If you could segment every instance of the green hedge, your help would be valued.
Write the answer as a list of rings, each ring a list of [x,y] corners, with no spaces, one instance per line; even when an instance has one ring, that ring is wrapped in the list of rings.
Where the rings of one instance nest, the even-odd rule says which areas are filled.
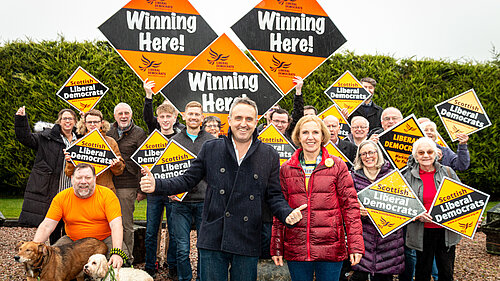
[[[464,182],[492,194],[500,195],[500,178],[498,174],[500,167],[499,148],[499,116],[500,70],[498,56],[490,63],[454,62],[438,60],[421,60],[405,59],[399,60],[386,56],[358,56],[351,52],[345,52],[333,56],[306,79],[303,89],[306,104],[313,104],[321,111],[330,106],[331,102],[323,93],[341,74],[348,70],[358,78],[369,76],[378,80],[374,100],[381,107],[394,106],[398,108],[406,115],[413,113],[418,117],[426,116],[436,122],[438,129],[452,147],[456,150],[456,143],[451,143],[433,105],[474,87],[493,125],[471,136],[469,143],[472,161],[469,171],[458,174]],[[76,68],[80,65],[111,89],[97,106],[111,122],[113,105],[121,101],[129,103],[134,110],[136,123],[145,128],[142,118],[142,109],[144,94],[140,80],[109,45],[103,42],[87,42],[81,43],[67,42],[63,40],[37,43],[31,42],[11,42],[0,48],[0,91],[4,98],[0,100],[1,116],[7,130],[0,132],[1,149],[0,160],[4,164],[0,169],[0,179],[2,183],[23,189],[31,168],[34,153],[17,142],[14,135],[13,124],[13,116],[18,107],[25,105],[32,124],[38,120],[53,121],[58,111],[68,105],[54,95]],[[290,94],[279,103],[289,111],[292,107],[292,98]],[[156,95],[155,105],[161,102],[161,97]]]

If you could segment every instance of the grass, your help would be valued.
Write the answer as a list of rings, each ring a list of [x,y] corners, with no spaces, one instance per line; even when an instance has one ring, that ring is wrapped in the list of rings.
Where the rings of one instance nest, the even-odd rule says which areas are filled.
[[[19,216],[22,208],[23,198],[0,198],[0,210],[6,218],[11,219],[17,219]],[[146,216],[147,200],[144,200],[140,202],[135,202],[134,220],[146,220]],[[487,205],[485,213],[491,208],[500,202],[500,201],[490,201]]]

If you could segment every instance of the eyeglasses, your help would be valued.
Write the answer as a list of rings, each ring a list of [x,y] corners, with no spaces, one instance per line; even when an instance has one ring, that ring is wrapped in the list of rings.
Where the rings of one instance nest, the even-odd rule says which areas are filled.
[[[285,125],[289,123],[288,121],[278,121],[272,120],[272,123]]]
[[[206,125],[207,128],[219,128],[219,125]]]
[[[89,124],[98,124],[102,122],[103,121],[87,121],[84,123]]]
[[[72,117],[64,117],[62,118],[61,119],[61,120],[66,121],[72,121],[75,119]]]
[[[425,155],[427,153],[428,155],[432,155],[436,152],[434,150],[422,151],[424,150],[421,150],[417,151],[417,154],[421,156]]]
[[[360,156],[363,158],[369,156],[369,157],[373,156],[378,152],[376,151],[368,151],[366,152],[360,153]]]
[[[396,121],[401,120],[401,117],[397,116],[386,116],[388,117],[384,117],[383,120],[386,121],[391,121],[389,120]]]
[[[365,126],[353,126],[355,127],[350,127],[355,130],[362,129],[366,129],[369,127]]]

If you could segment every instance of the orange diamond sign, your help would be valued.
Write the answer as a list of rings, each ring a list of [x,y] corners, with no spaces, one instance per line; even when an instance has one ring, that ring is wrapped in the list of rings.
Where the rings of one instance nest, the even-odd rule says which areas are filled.
[[[101,31],[115,49],[139,77],[142,81],[148,78],[156,82],[155,92],[159,91],[165,85],[217,37],[217,35],[189,2],[188,0],[171,0],[167,1],[155,0],[132,0],[99,27]]]
[[[147,167],[151,170],[151,169],[154,164],[158,159],[165,149],[168,143],[168,139],[158,130],[156,129],[142,144],[137,151],[135,151],[131,158],[136,164],[142,168]]]

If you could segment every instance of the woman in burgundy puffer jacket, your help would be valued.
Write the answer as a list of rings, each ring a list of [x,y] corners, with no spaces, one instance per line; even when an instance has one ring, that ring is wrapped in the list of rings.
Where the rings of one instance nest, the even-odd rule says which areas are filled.
[[[332,280],[338,280],[343,261],[349,257],[353,265],[359,262],[364,251],[359,205],[352,179],[344,162],[338,157],[330,156],[323,146],[329,141],[330,134],[323,122],[317,116],[304,116],[299,120],[292,136],[294,143],[300,147],[280,169],[280,178],[282,191],[289,204],[293,209],[303,205],[302,218],[293,228],[288,228],[275,219],[273,225],[271,244],[271,254],[276,265],[283,265],[283,256],[287,261],[292,280],[312,281],[315,274],[317,281]],[[347,236],[348,251],[347,252],[344,225]]]
[[[363,231],[363,235],[365,247],[365,254],[358,265],[353,267],[354,273],[350,280],[353,281],[364,281],[369,280],[367,275],[371,275],[370,281],[393,281],[393,275],[401,273],[404,269],[404,242],[402,228],[383,239],[369,218],[365,209],[361,208]],[[358,192],[388,174],[393,170],[388,162],[384,160],[381,152],[377,145],[372,140],[364,140],[359,146],[357,156],[354,165],[354,170],[352,174],[355,187]]]

